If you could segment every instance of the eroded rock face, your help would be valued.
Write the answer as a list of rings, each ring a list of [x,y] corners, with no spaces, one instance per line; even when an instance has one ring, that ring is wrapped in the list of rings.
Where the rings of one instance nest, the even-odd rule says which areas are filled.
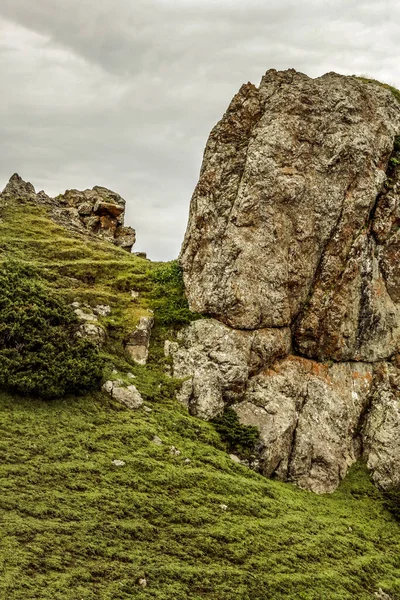
[[[270,70],[257,88],[250,84],[243,86],[208,139],[199,181],[192,199],[188,226],[180,258],[190,308],[215,318],[193,324],[181,333],[180,343],[169,346],[176,376],[186,377],[179,396],[192,413],[210,419],[232,405],[242,423],[257,426],[261,434],[260,466],[263,474],[296,482],[299,486],[321,493],[334,491],[351,464],[361,456],[366,460],[378,485],[385,488],[400,486],[400,389],[398,368],[400,361],[400,105],[386,89],[332,73],[314,80],[293,70],[282,72]],[[273,342],[264,344],[265,331]],[[254,364],[254,346],[259,348]]]
[[[19,174],[14,174],[0,196],[2,201],[28,201],[47,206],[50,210],[50,215],[55,221],[73,232],[98,236],[130,252],[135,242],[136,234],[133,228],[124,226],[125,202],[120,195],[104,187],[96,186],[91,190],[80,191],[76,190],[69,190],[53,199],[43,192],[36,193],[34,187],[31,183],[23,181]]]
[[[178,397],[189,409],[191,413],[209,420],[221,413],[226,405],[240,400],[244,394],[249,377],[269,362],[286,355],[290,350],[290,329],[268,329],[253,331],[240,331],[232,329],[215,320],[203,319],[194,322],[179,334],[179,343],[166,345],[166,354],[172,356],[174,368],[173,372],[175,377],[185,379]]]
[[[340,277],[363,227],[368,228],[372,211],[382,187],[395,135],[400,132],[400,107],[390,93],[376,86],[368,86],[352,77],[344,77],[331,73],[315,80],[294,71],[278,72],[267,71],[259,88],[249,85],[243,86],[210,136],[206,149],[199,182],[192,198],[189,222],[181,254],[181,262],[191,309],[210,314],[234,328],[253,329],[264,327],[290,326],[303,310],[311,294],[322,296]],[[309,325],[299,326],[302,338],[310,340]],[[315,276],[322,282],[315,286]]]

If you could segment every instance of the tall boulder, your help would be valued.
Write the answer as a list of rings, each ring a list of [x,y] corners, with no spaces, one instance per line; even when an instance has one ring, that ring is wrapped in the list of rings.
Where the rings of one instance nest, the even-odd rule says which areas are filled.
[[[180,396],[193,413],[209,419],[232,405],[242,423],[259,427],[261,472],[318,492],[333,492],[353,461],[364,456],[378,485],[385,488],[399,486],[400,376],[400,105],[390,91],[377,84],[332,73],[313,79],[293,70],[281,72],[269,70],[258,87],[244,84],[209,137],[198,183],[192,198],[188,225],[180,257],[190,307],[209,316],[208,325],[191,326],[181,333],[180,344],[172,349],[175,374],[186,378]],[[289,336],[278,352],[263,350],[256,372],[251,368],[251,340],[258,340],[260,331]]]

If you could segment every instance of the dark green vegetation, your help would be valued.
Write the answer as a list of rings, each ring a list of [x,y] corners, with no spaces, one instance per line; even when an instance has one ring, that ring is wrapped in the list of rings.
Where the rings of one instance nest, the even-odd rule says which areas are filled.
[[[0,210],[0,257],[3,275],[6,261],[18,262],[18,269],[32,269],[39,281],[32,282],[40,311],[56,307],[68,323],[70,311],[64,312],[65,302],[110,304],[113,312],[100,320],[109,337],[104,352],[108,370],[115,367],[123,379],[129,370],[136,376],[135,383],[153,412],[130,411],[99,391],[48,401],[0,392],[0,598],[7,600],[126,600],[137,597],[164,600],[263,600],[274,599],[333,600],[372,600],[379,586],[395,599],[400,599],[400,528],[386,507],[389,500],[373,487],[363,466],[355,466],[336,494],[321,497],[265,478],[233,462],[224,451],[225,446],[213,425],[193,418],[173,399],[177,383],[163,373],[162,345],[166,335],[172,338],[178,325],[194,318],[187,310],[177,263],[157,266],[100,241],[75,238],[49,220],[43,210],[31,205],[11,205]],[[139,319],[153,307],[156,321],[149,364],[145,367],[129,364],[122,343]],[[253,432],[245,432],[228,419],[224,426],[234,448],[253,444]],[[23,277],[14,282],[15,289],[30,287]],[[145,576],[148,587],[139,587],[138,580]],[[111,461],[124,460],[126,465],[117,468]],[[50,299],[47,305],[41,294],[45,288]],[[162,439],[162,446],[152,442],[155,435]],[[139,298],[132,298],[131,289],[139,291]],[[4,277],[13,279],[9,268]]]
[[[95,346],[88,341],[76,336],[78,328],[78,320],[72,309],[65,300],[53,293],[32,267],[6,262],[0,268],[0,388],[26,394],[33,394],[45,398],[80,392],[98,387],[102,377],[103,363]]]
[[[221,416],[216,418],[212,421],[221,438],[227,445],[227,450],[238,455],[240,458],[251,459],[254,455],[259,437],[257,428],[252,426],[247,426],[240,424],[237,413],[232,408],[227,408]]]

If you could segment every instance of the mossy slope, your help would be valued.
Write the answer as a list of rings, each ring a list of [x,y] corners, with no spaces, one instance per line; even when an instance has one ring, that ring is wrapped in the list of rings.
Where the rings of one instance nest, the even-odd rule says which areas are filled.
[[[135,383],[153,412],[129,411],[100,392],[84,396],[48,401],[0,393],[0,529],[1,599],[75,600],[80,599],[123,600],[128,598],[242,600],[292,599],[321,600],[372,599],[380,586],[395,599],[400,597],[400,527],[385,507],[383,497],[372,485],[363,466],[354,467],[338,491],[329,496],[319,496],[262,477],[230,460],[213,426],[193,418],[173,399],[174,382],[163,374],[162,343],[165,329],[191,318],[183,301],[174,265],[154,265],[100,241],[72,237],[48,219],[41,208],[18,204],[1,209],[0,248],[2,260],[11,258],[38,268],[54,291],[71,300],[111,304],[112,314],[102,321],[110,339],[105,350],[109,361],[122,373],[130,369],[136,376]],[[151,307],[156,309],[156,327],[149,365],[145,368],[129,364],[123,352],[123,338]],[[113,459],[125,460],[125,466],[113,466]],[[133,300],[129,290],[140,291],[139,299]],[[137,583],[142,576],[148,581],[145,589]],[[162,439],[162,446],[153,442],[155,434]]]

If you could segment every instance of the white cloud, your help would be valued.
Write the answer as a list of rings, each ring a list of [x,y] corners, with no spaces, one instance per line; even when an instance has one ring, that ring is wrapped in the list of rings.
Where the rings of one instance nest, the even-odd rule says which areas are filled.
[[[379,4],[371,0],[350,3],[346,0],[306,0],[302,2],[285,0],[121,0],[117,3],[107,0],[43,0],[36,2],[25,0],[2,0],[0,10],[0,65],[3,85],[0,101],[1,136],[3,149],[0,177],[1,184],[15,171],[50,193],[55,194],[69,187],[86,188],[97,184],[107,186],[121,193],[128,201],[127,221],[138,230],[138,250],[147,250],[152,258],[163,259],[176,257],[184,233],[190,197],[197,178],[204,146],[210,129],[221,116],[239,85],[249,80],[257,83],[268,68],[295,68],[314,77],[332,70],[344,73],[366,73],[400,87],[400,69],[397,58],[400,16],[400,5],[394,0]]]

